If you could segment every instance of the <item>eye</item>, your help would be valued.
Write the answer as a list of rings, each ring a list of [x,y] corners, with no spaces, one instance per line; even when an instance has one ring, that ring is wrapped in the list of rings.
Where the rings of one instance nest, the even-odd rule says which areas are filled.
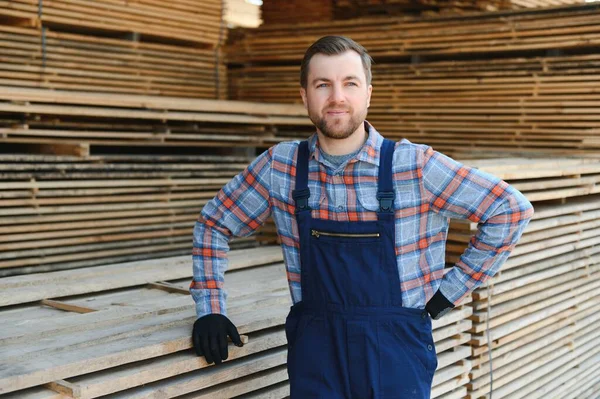
[[[347,82],[347,85],[351,85],[356,86],[358,85],[354,82]]]
[[[318,85],[317,84],[317,88],[319,88],[326,87],[327,85],[326,83],[322,83]]]

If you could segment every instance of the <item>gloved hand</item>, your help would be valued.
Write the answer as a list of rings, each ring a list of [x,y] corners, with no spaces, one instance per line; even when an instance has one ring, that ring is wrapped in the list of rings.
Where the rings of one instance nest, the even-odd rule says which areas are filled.
[[[448,313],[456,306],[451,302],[438,290],[428,302],[427,302],[425,307],[427,312],[430,314],[432,319],[437,320],[443,316]]]
[[[232,342],[239,347],[243,346],[240,336],[234,324],[225,316],[221,314],[208,314],[208,315],[198,318],[194,324],[192,334],[193,344],[197,355],[200,356],[204,355],[207,363],[214,363],[219,364],[228,358],[228,345],[227,334],[231,337]]]

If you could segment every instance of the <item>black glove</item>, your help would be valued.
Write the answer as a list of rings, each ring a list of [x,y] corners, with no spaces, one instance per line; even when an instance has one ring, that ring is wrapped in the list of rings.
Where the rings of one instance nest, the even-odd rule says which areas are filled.
[[[208,314],[208,315],[198,318],[194,324],[192,334],[193,344],[197,355],[200,356],[204,355],[207,363],[214,363],[219,364],[228,358],[228,345],[227,334],[231,337],[232,342],[239,347],[243,346],[240,336],[234,324],[225,316],[221,314]]]
[[[431,315],[432,319],[437,320],[452,310],[455,306],[438,290],[426,305],[425,307],[428,313]]]

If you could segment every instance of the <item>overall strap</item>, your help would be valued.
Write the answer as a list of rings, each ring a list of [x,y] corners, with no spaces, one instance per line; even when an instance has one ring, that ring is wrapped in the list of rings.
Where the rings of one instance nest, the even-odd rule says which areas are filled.
[[[384,138],[380,152],[380,157],[378,177],[378,186],[377,199],[379,200],[380,206],[379,213],[393,213],[394,211],[393,202],[395,198],[395,192],[393,186],[393,178],[392,167],[395,144],[394,141]]]
[[[308,141],[300,141],[296,164],[296,177],[295,188],[292,192],[292,196],[295,202],[295,214],[304,211],[309,211],[308,202],[310,195],[310,191],[308,187],[308,170],[309,156]]]

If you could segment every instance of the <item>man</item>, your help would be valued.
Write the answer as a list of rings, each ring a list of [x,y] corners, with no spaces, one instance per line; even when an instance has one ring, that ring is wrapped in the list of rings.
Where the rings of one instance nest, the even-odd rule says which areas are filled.
[[[226,296],[223,286],[229,237],[249,235],[273,214],[282,246],[293,304],[286,321],[291,398],[429,398],[437,359],[431,329],[431,318],[438,319],[461,302],[465,296],[495,274],[510,254],[533,214],[532,205],[521,193],[497,177],[465,166],[425,145],[386,140],[365,120],[371,97],[371,59],[363,47],[346,37],[324,36],[307,50],[301,66],[301,97],[317,132],[306,141],[279,143],[262,154],[228,184],[204,207],[194,232],[194,278],[190,287],[199,317],[194,326],[193,336],[196,353],[217,364],[227,358],[227,334],[241,346],[236,328],[226,316]],[[477,232],[456,266],[444,275],[445,252],[448,218],[467,218],[480,224]]]

